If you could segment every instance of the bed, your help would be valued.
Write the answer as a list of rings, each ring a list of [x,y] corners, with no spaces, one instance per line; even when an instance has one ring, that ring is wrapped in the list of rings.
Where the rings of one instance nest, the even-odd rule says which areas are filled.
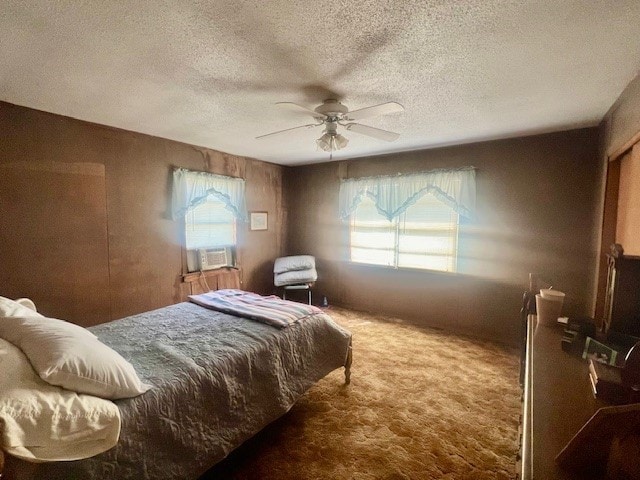
[[[116,350],[133,365],[142,382],[153,387],[144,394],[114,401],[121,418],[121,430],[117,444],[105,452],[82,460],[64,462],[30,463],[6,455],[5,472],[9,478],[50,479],[195,479],[268,424],[288,411],[300,396],[316,382],[337,368],[345,367],[345,381],[349,382],[351,359],[351,335],[319,309],[288,327],[282,328],[206,308],[190,301],[89,328],[100,341]]]

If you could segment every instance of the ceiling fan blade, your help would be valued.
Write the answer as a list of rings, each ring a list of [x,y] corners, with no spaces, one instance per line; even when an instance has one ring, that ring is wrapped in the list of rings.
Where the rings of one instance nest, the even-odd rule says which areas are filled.
[[[309,128],[319,126],[323,124],[321,123],[316,123],[314,124],[308,124],[295,127],[278,131],[273,132],[255,137],[257,139],[263,139],[263,138],[281,134],[289,132],[295,130],[305,128]]]
[[[396,102],[389,102],[352,111],[348,112],[345,116],[345,120],[359,120],[366,118],[400,112],[404,111],[404,107],[400,104]]]
[[[399,138],[400,134],[384,130],[369,126],[356,123],[349,123],[344,125],[346,129],[352,131],[375,138],[386,141],[390,142],[395,140]]]
[[[299,113],[304,113],[312,116],[318,119],[324,119],[328,117],[326,115],[307,108],[301,105],[291,102],[277,102],[276,105],[285,109]]]

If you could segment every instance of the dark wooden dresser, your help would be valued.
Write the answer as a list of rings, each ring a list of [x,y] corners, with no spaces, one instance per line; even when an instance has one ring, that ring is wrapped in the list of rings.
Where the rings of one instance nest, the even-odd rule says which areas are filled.
[[[622,245],[616,244],[611,246],[611,253],[607,254],[608,267],[607,282],[605,298],[604,332],[611,331],[633,336],[640,337],[640,296],[637,292],[640,288],[640,256],[624,255]]]
[[[527,325],[527,352],[524,385],[524,401],[521,479],[526,480],[581,479],[585,477],[564,471],[556,464],[555,459],[562,449],[604,403],[594,397],[591,390],[587,362],[577,356],[569,354],[561,349],[562,326],[536,325],[536,315],[529,315]]]
[[[607,478],[604,473],[613,440],[618,433],[637,436],[640,423],[640,404],[612,406],[594,397],[590,384],[588,362],[577,355],[563,351],[561,347],[562,325],[537,325],[536,315],[527,315],[527,344],[525,364],[521,453],[518,472],[521,480],[583,480]],[[561,468],[555,458],[564,450],[562,460],[574,462],[579,467]],[[637,478],[624,476],[615,478]]]

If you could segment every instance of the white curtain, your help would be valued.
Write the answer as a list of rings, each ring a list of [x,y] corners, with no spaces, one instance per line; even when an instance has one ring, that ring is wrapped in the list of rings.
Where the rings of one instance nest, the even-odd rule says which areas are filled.
[[[373,200],[379,213],[390,220],[402,214],[408,207],[416,202],[420,197],[429,192],[462,216],[469,218],[473,218],[475,211],[476,192],[474,167],[466,167],[458,169],[448,170],[442,169],[412,174],[346,179],[341,181],[339,198],[340,216],[344,221],[354,212],[363,198],[367,196]]]
[[[175,169],[173,173],[172,214],[174,219],[184,217],[188,210],[206,201],[209,194],[224,203],[225,207],[240,221],[248,221],[245,198],[245,183],[244,179],[203,172],[192,171],[185,169]]]

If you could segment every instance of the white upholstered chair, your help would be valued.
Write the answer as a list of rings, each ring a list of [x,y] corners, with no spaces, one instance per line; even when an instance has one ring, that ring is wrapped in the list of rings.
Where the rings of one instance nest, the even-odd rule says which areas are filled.
[[[282,299],[287,298],[287,292],[294,291],[307,290],[308,294],[308,304],[312,305],[312,288],[313,284],[317,279],[317,272],[315,266],[315,257],[308,255],[298,255],[296,256],[289,256],[277,258],[274,263],[274,285],[283,289]]]

